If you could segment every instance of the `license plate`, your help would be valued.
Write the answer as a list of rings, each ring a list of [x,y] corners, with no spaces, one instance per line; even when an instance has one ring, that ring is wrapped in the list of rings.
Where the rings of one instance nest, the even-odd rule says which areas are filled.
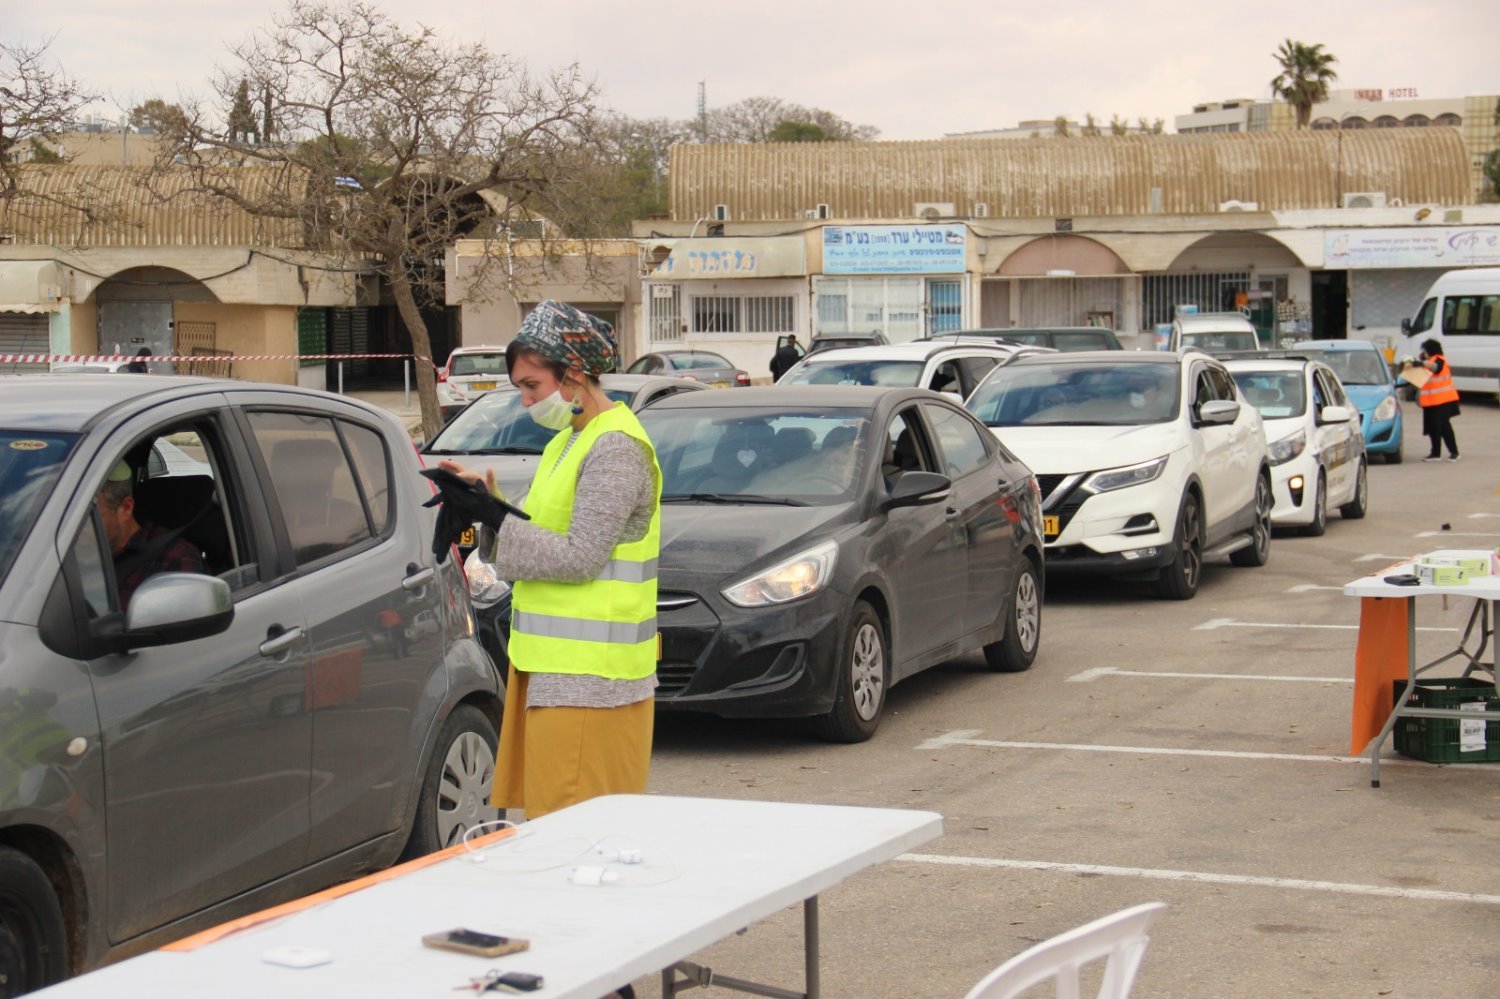
[[[459,543],[459,547],[472,548],[475,544],[475,530],[471,527],[462,533]]]
[[[468,389],[475,391],[489,391],[495,389],[497,383],[493,381],[476,381],[469,383]]]
[[[1059,520],[1058,516],[1053,515],[1043,516],[1043,526],[1045,539],[1049,540],[1056,537],[1060,533]]]
[[[731,383],[727,381],[715,381],[710,383],[711,387],[718,388],[729,388]]]

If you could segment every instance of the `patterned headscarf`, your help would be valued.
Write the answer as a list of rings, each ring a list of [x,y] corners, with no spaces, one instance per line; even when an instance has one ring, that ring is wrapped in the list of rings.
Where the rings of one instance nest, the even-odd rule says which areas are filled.
[[[597,376],[616,370],[618,351],[612,325],[567,304],[552,300],[545,300],[537,305],[522,323],[515,339],[516,343],[537,351],[552,361],[579,368],[591,375]]]

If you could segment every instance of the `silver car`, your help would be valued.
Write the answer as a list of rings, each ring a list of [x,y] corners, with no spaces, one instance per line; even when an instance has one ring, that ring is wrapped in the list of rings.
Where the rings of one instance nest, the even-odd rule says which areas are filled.
[[[476,639],[476,621],[457,563],[436,564],[431,551],[432,513],[419,505],[432,494],[406,433],[390,414],[347,399],[295,388],[179,377],[109,375],[0,377],[0,994],[19,994],[113,959],[457,841],[494,812],[487,808],[502,693],[495,667]]]

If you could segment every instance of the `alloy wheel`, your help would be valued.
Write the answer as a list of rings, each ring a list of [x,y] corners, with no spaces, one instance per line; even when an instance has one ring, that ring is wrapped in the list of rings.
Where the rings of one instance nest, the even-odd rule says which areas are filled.
[[[1023,571],[1019,577],[1015,598],[1014,627],[1019,644],[1024,651],[1028,653],[1035,649],[1040,629],[1041,604],[1035,577],[1031,571]]]
[[[883,698],[884,676],[883,648],[880,635],[875,625],[866,622],[858,630],[852,644],[850,670],[851,697],[856,711],[860,718],[868,721],[878,716]]]

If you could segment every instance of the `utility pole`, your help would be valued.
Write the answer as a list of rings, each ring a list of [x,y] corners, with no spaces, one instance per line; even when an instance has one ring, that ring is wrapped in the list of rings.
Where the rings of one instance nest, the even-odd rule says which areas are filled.
[[[707,123],[706,88],[706,81],[700,81],[698,85],[698,95],[697,108],[701,143],[706,143],[708,138]]]

